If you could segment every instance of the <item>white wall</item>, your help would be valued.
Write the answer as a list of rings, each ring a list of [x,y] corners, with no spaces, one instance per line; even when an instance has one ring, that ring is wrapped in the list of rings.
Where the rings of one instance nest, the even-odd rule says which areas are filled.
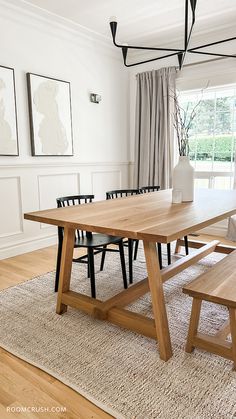
[[[23,220],[23,213],[55,206],[55,198],[66,194],[77,193],[94,193],[97,199],[105,199],[105,190],[128,186],[129,179],[128,104],[128,73],[122,65],[120,55],[99,36],[76,26],[67,26],[60,20],[54,21],[51,16],[43,12],[36,15],[32,9],[20,8],[21,1],[8,2],[0,0],[0,47],[1,53],[0,64],[15,68],[19,141],[20,157],[0,157],[0,259],[54,243],[56,239],[55,228]],[[74,157],[31,157],[26,79],[26,71],[57,78],[71,82],[74,149]],[[92,104],[89,100],[90,91],[101,94],[102,100],[100,104]]]
[[[133,159],[134,142],[135,74],[139,72],[171,65],[171,61],[151,63],[146,66],[135,67],[128,71],[123,65],[120,52],[100,36],[49,14],[37,8],[37,15],[34,8],[19,0],[0,0],[0,49],[1,53],[0,64],[15,68],[19,141],[20,157],[0,157],[0,259],[49,245],[56,242],[55,228],[23,220],[23,213],[54,206],[56,196],[73,193],[94,193],[97,199],[104,199],[106,190],[129,186],[132,175]],[[71,82],[74,149],[74,157],[31,157],[26,80],[26,71],[66,80]],[[177,83],[181,89],[202,87],[210,79],[212,85],[236,82],[235,63],[231,60],[211,65],[188,68],[178,75]],[[102,94],[102,102],[98,105],[89,102],[89,92]]]

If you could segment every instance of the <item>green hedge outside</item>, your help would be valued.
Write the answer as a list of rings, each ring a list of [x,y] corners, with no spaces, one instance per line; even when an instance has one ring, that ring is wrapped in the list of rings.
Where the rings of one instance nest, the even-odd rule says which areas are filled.
[[[191,138],[189,143],[190,147],[190,158],[195,159],[196,154],[196,160],[212,160],[214,150],[214,160],[223,161],[231,161],[232,152],[235,148],[235,137],[227,135],[223,136],[223,135],[213,137],[207,136],[203,136],[196,138]]]

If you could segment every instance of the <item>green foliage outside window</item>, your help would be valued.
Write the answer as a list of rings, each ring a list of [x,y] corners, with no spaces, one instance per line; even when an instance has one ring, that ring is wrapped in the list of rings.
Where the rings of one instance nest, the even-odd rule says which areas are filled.
[[[204,161],[214,161],[231,162],[235,151],[236,133],[236,100],[234,95],[224,96],[223,93],[221,98],[216,95],[209,99],[202,99],[198,111],[197,116],[193,121],[190,132],[190,139],[189,143],[190,149],[190,153],[189,153],[191,160]],[[185,110],[194,106],[194,100],[187,101],[186,95],[183,99],[182,106]]]
[[[191,160],[211,160],[214,158],[215,161],[231,161],[232,152],[234,151],[234,146],[235,140],[232,135],[221,135],[217,136],[203,136],[196,138],[192,137],[190,140],[190,156]]]

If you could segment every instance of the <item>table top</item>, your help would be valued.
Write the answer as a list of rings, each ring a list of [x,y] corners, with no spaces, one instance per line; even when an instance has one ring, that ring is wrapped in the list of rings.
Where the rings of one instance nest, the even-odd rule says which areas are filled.
[[[195,192],[195,197],[193,202],[177,204],[172,204],[172,190],[166,190],[127,197],[62,208],[51,209],[24,214],[25,219],[58,226],[66,227],[136,239],[167,243],[177,239],[228,217],[236,213],[236,190],[225,190],[197,189]]]

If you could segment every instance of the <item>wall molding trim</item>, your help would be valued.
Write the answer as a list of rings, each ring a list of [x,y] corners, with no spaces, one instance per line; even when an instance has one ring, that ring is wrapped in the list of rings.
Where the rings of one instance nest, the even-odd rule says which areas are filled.
[[[0,174],[0,180],[16,179],[17,185],[17,197],[19,212],[19,229],[18,229],[14,231],[8,232],[1,234],[0,232],[0,239],[3,239],[9,237],[15,236],[19,236],[23,234],[24,233],[23,226],[22,207],[23,209],[22,200],[22,194],[21,181],[21,177],[18,175],[9,175],[1,176]]]
[[[121,189],[122,187],[122,173],[121,169],[120,169],[116,167],[111,168],[113,169],[108,170],[108,169],[96,171],[94,170],[91,171],[91,182],[92,194],[94,194],[95,196],[94,183],[96,175],[102,175],[100,174],[110,175],[115,173],[118,174],[119,180],[119,185],[117,188]]]
[[[57,178],[61,176],[61,177],[74,176],[76,177],[77,187],[78,192],[80,189],[80,173],[72,172],[67,172],[65,173],[48,173],[38,174],[37,177],[38,196],[39,204],[39,210],[43,209],[42,201],[40,180],[43,179],[53,177],[57,177]],[[40,223],[40,227],[42,228],[42,223]]]
[[[116,161],[118,162],[112,161],[99,162],[97,161],[77,162],[73,161],[73,162],[68,161],[58,162],[48,162],[50,163],[44,162],[36,162],[36,161],[33,163],[28,163],[20,162],[15,164],[9,163],[1,163],[0,168],[0,172],[4,169],[28,169],[44,167],[46,168],[65,167],[63,168],[70,167],[77,167],[104,166],[128,166],[133,164],[135,164],[129,161]]]
[[[127,188],[129,185],[129,161],[113,162],[65,162],[39,162],[35,164],[31,163],[5,164],[0,167],[0,179],[17,178],[21,191],[22,202],[17,211],[13,212],[13,217],[17,216],[22,222],[22,232],[16,231],[17,227],[9,230],[9,234],[0,235],[0,260],[55,244],[57,240],[56,228],[52,226],[29,221],[22,218],[24,213],[56,207],[56,197],[61,196],[72,195],[81,193],[94,194],[96,200],[106,200],[105,191],[116,188]],[[11,222],[11,215],[5,215],[6,220],[1,222]],[[6,191],[5,183],[0,185],[2,192]]]

